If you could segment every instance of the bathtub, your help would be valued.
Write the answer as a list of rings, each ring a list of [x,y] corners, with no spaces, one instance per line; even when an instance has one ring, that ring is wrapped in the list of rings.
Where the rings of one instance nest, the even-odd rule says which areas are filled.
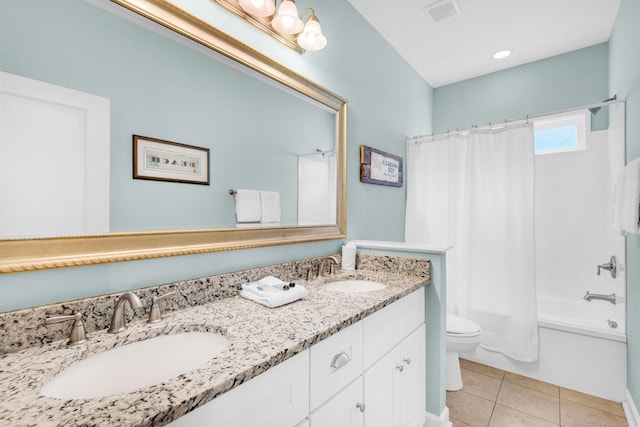
[[[613,305],[604,301],[586,301],[581,298],[566,300],[550,297],[538,296],[538,318],[540,351],[538,361],[530,363],[514,361],[499,353],[491,352],[481,348],[461,356],[466,359],[564,387],[618,402],[623,401],[626,384],[626,352],[625,303]]]

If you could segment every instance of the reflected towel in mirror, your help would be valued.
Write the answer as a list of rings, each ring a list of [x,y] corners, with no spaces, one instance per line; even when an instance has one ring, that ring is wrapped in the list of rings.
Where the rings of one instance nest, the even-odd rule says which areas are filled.
[[[258,222],[261,218],[261,211],[260,192],[256,190],[244,189],[237,189],[235,196],[235,202],[236,218],[238,223],[247,222]]]
[[[281,210],[280,205],[280,193],[273,191],[260,191],[261,216],[260,221],[262,223],[279,223],[280,221]]]

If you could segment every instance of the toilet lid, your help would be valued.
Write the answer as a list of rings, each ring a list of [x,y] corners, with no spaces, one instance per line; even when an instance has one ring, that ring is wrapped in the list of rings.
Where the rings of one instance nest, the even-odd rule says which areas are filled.
[[[476,323],[468,319],[451,314],[447,314],[447,325],[446,329],[448,334],[462,334],[466,335],[471,334],[476,334],[480,332],[480,326]]]

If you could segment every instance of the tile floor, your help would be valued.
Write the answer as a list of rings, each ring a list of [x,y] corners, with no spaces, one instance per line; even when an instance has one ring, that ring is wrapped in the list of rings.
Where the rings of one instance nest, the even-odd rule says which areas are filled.
[[[460,359],[464,388],[457,392],[447,392],[447,402],[453,427],[499,427],[606,426],[628,426],[621,404],[581,393],[487,366]]]

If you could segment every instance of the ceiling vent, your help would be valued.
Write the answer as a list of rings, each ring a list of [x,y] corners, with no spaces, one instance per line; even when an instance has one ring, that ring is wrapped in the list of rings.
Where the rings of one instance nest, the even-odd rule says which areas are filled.
[[[435,24],[448,18],[459,15],[461,10],[455,0],[440,0],[423,7],[423,10]]]

